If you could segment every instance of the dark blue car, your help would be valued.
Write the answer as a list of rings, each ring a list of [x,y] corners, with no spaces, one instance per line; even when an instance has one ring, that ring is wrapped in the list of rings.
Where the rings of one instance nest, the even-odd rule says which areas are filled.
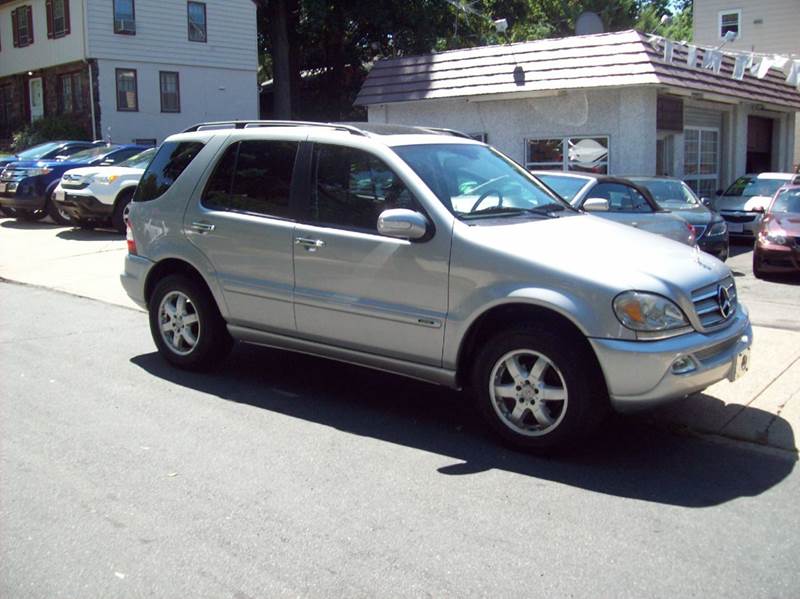
[[[48,215],[58,224],[69,224],[69,220],[51,200],[53,192],[64,172],[70,169],[89,166],[112,166],[144,150],[149,146],[128,144],[124,145],[96,145],[78,152],[62,160],[49,159],[41,160],[27,160],[12,162],[5,167],[0,174],[0,206],[13,212],[13,216],[21,220],[38,220]]]
[[[61,140],[38,144],[16,154],[7,156],[0,157],[0,172],[6,166],[12,162],[38,160],[48,160],[53,159],[62,160],[82,150],[86,149],[99,145],[105,145],[104,142],[98,142],[67,140]]]

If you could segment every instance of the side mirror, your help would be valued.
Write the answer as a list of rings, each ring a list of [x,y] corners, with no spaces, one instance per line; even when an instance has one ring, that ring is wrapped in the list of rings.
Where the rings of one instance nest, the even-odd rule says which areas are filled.
[[[588,198],[583,204],[583,210],[591,212],[607,212],[609,209],[609,202],[607,199],[599,198]]]
[[[425,236],[428,231],[428,220],[424,215],[418,212],[406,209],[389,209],[384,211],[379,215],[377,227],[379,233],[388,237],[411,240],[417,240]]]
[[[700,202],[705,206],[710,209],[714,209],[714,204],[712,201],[709,197],[700,197]]]
[[[717,191],[716,189],[715,195],[718,196],[718,197],[723,195],[724,191],[722,189],[718,189]]]

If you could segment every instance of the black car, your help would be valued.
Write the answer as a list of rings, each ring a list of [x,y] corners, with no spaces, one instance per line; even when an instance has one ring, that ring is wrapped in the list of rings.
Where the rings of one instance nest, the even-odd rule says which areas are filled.
[[[667,209],[683,218],[693,226],[697,245],[704,251],[723,261],[727,259],[729,252],[729,237],[727,225],[721,215],[703,204],[690,187],[683,180],[667,177],[627,177],[631,180],[644,187],[649,191],[660,207]]]

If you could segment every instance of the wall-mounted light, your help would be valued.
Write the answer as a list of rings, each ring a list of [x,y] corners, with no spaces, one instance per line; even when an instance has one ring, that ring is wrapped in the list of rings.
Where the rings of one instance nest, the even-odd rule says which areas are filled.
[[[33,76],[33,72],[32,71],[28,71],[27,75],[30,77]]]
[[[507,31],[508,25],[506,18],[502,18],[493,21],[495,28],[497,33],[504,33]]]

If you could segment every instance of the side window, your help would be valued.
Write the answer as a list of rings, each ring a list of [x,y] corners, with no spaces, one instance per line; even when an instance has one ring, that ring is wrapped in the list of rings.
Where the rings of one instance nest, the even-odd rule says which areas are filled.
[[[204,192],[203,203],[206,207],[214,209],[238,211],[277,217],[290,217],[289,206],[292,174],[298,147],[298,142],[262,140],[240,141],[227,150],[218,164]]]
[[[164,142],[159,149],[144,173],[136,190],[133,201],[148,201],[156,199],[165,193],[188,166],[202,149],[204,144],[200,142],[188,141],[186,142]]]
[[[414,197],[395,173],[377,158],[361,150],[331,145],[317,145],[314,154],[314,181],[312,186],[310,219],[314,222],[376,233],[378,215],[385,210],[395,208],[418,210]]]
[[[652,208],[644,196],[632,187],[626,185],[615,183],[599,183],[588,194],[588,198],[601,198],[609,201],[609,212],[632,212],[636,213],[653,212]]]
[[[214,171],[205,188],[202,200],[202,204],[207,208],[217,210],[229,210],[229,198],[239,145],[239,143],[235,143],[228,147],[223,156],[217,164]]]

